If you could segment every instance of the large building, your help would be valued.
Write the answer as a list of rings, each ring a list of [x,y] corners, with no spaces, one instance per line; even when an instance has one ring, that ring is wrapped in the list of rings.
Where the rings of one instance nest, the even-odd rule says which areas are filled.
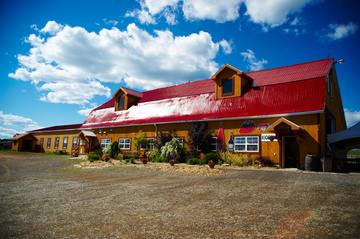
[[[103,147],[115,141],[119,141],[119,148],[124,151],[136,151],[134,139],[138,131],[143,131],[151,142],[161,132],[171,132],[187,149],[189,125],[193,122],[206,121],[214,136],[213,150],[219,149],[216,138],[221,131],[225,149],[231,137],[234,143],[233,152],[255,155],[272,161],[282,167],[303,167],[305,155],[309,153],[322,157],[327,152],[327,134],[343,130],[346,126],[335,66],[336,62],[331,58],[299,64],[245,73],[229,65],[224,65],[209,79],[196,81],[142,92],[120,87],[110,100],[91,111],[86,120],[81,124],[57,126],[34,130],[16,138],[13,148],[21,150],[22,138],[27,139],[27,148],[39,148],[45,151],[65,151],[69,153],[76,147],[82,155],[88,153],[97,142]]]

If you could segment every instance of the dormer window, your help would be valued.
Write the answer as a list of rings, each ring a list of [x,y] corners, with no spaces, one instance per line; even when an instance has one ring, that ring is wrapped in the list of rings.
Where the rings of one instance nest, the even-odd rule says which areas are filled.
[[[223,79],[222,82],[222,96],[232,96],[234,93],[234,80],[232,79]]]
[[[118,110],[124,110],[125,109],[124,105],[125,101],[124,100],[124,96],[123,95],[119,95],[118,102]]]
[[[120,87],[114,95],[114,97],[113,95],[114,101],[115,111],[119,111],[126,110],[133,106],[134,105],[136,105],[141,98],[143,93],[133,90],[122,87]]]

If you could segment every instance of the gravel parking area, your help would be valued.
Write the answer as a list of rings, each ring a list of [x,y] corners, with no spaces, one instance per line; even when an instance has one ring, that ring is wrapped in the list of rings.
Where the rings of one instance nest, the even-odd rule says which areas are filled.
[[[243,170],[225,169],[224,173],[218,176],[187,175],[142,167],[123,166],[100,169],[80,169],[72,166],[77,162],[64,156],[58,157],[27,153],[0,152],[0,238],[7,238],[359,238],[360,230],[360,174],[307,173],[278,170]]]

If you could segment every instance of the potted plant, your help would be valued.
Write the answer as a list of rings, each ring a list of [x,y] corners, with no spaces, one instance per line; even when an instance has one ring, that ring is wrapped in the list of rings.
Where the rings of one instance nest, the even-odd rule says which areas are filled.
[[[172,160],[169,160],[170,165],[173,166],[175,165],[176,161],[175,159],[170,159]]]
[[[209,160],[208,162],[208,166],[212,169],[214,168],[216,164],[213,160]]]
[[[210,152],[212,153],[207,153],[204,158],[205,161],[212,170],[219,161],[220,159],[220,156],[216,153]]]
[[[148,159],[145,153],[141,156],[143,157],[140,157],[140,161],[144,164],[147,164],[148,160]]]

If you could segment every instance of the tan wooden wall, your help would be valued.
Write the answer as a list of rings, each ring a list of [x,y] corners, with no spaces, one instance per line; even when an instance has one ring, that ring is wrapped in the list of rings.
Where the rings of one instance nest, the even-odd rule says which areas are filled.
[[[131,138],[131,151],[136,151],[135,142],[135,137],[140,130],[146,134],[146,137],[155,137],[156,132],[173,132],[178,137],[184,137],[184,148],[188,150],[188,144],[189,138],[187,133],[191,123],[178,123],[174,124],[166,124],[154,126],[154,125],[137,126],[101,129],[96,129],[92,130],[96,133],[99,143],[102,138],[110,138],[112,142],[117,141],[121,138]],[[304,133],[299,138],[300,161],[302,166],[304,163],[305,154],[310,153],[321,156],[323,153],[320,142],[323,139],[320,137],[323,133],[324,128],[320,126],[321,114],[312,114],[314,115],[292,116],[286,118],[302,127],[304,129]],[[69,154],[71,151],[72,141],[72,137],[77,135],[80,131],[74,131],[62,132],[45,133],[39,133],[35,135],[37,139],[37,144],[39,144],[40,138],[44,138],[44,152],[53,152],[57,150],[63,150],[62,145],[64,136],[68,136],[68,146],[66,150]],[[261,132],[257,127],[253,132],[245,134],[239,132],[240,124],[245,120],[230,120],[226,121],[215,121],[209,122],[209,127],[213,135],[217,136],[219,128],[224,128],[224,133],[225,143],[227,143],[231,134],[234,136],[245,135],[255,135],[260,137],[262,133],[269,133],[267,132]],[[281,164],[281,146],[279,141],[265,142],[260,142],[258,153],[248,153],[252,155],[265,157],[271,160],[275,163]],[[276,117],[277,118],[271,118],[253,119],[257,125],[260,123],[266,123],[271,124],[280,118]],[[58,149],[54,149],[55,137],[60,137],[59,145]],[[51,138],[51,146],[49,150],[46,146],[47,138]]]

